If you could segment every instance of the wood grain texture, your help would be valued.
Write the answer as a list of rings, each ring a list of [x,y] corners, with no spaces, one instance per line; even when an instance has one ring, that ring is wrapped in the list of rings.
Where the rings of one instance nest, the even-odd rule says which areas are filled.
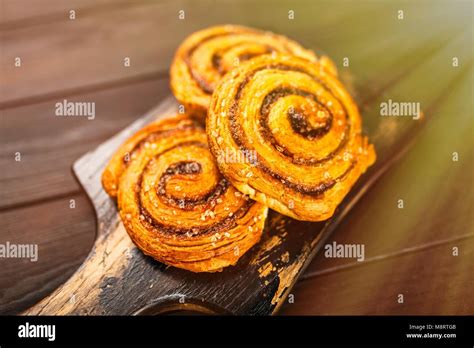
[[[471,270],[474,259],[474,239],[472,235],[470,237],[462,238],[449,242],[404,252],[394,255],[372,260],[360,266],[356,264],[351,267],[329,269],[315,277],[299,282],[292,293],[294,297],[294,303],[288,303],[282,311],[282,315],[294,315],[302,313],[302,307],[306,315],[442,315],[471,315],[474,311],[474,304],[472,300],[472,290],[474,283]],[[453,246],[457,246],[460,252],[459,256],[453,256],[452,251]],[[398,294],[404,295],[404,303],[398,303]]]
[[[22,244],[38,244],[38,259],[35,263],[27,259],[10,259],[1,261],[0,284],[0,313],[5,314],[17,313],[23,308],[27,308],[50,293],[51,289],[66,281],[80,265],[93,245],[95,221],[91,218],[94,214],[93,209],[85,196],[81,194],[75,194],[38,205],[30,206],[0,213],[2,224],[1,243],[8,242]],[[70,199],[74,200],[75,208],[70,209]]]
[[[1,3],[2,16],[0,16],[0,29],[11,29],[23,26],[30,26],[46,22],[50,22],[56,20],[63,20],[69,17],[69,10],[75,10],[77,15],[81,15],[88,12],[104,10],[114,5],[116,6],[123,3],[130,4],[130,1],[113,0],[50,0],[46,3],[41,0],[3,0]]]
[[[2,146],[0,150],[0,165],[6,169],[0,172],[0,185],[2,185],[2,198],[0,204],[0,210],[26,204],[47,198],[78,192],[79,188],[70,171],[71,163],[83,154],[117,132],[156,104],[156,99],[163,98],[168,92],[168,79],[154,79],[127,85],[63,98],[73,102],[94,102],[97,116],[93,121],[82,117],[66,118],[55,116],[55,104],[59,100],[52,100],[2,111],[2,126],[0,131]],[[15,152],[21,152],[22,162],[15,162]]]
[[[453,7],[447,12],[445,6],[431,6],[429,16],[425,16],[424,6],[404,2],[405,11],[412,13],[402,24],[395,18],[399,6],[396,2],[378,3],[371,1],[363,1],[349,11],[344,1],[324,1],[320,3],[312,1],[245,1],[236,0],[219,3],[209,0],[205,0],[198,3],[188,2],[160,1],[130,2],[129,6],[117,6],[105,11],[90,11],[80,16],[73,22],[67,19],[51,22],[45,21],[33,26],[0,31],[0,39],[3,44],[1,71],[9,87],[3,86],[0,98],[0,109],[60,95],[66,91],[73,92],[84,91],[85,87],[100,86],[113,82],[118,83],[159,73],[167,72],[175,51],[181,41],[192,32],[208,26],[225,23],[236,23],[283,33],[318,51],[322,49],[330,55],[338,65],[349,55],[352,61],[351,69],[358,77],[358,84],[376,91],[379,84],[401,73],[399,61],[407,59],[401,68],[430,56],[430,50],[461,30],[465,22],[452,20],[463,15],[466,5]],[[341,20],[351,25],[351,36],[343,30],[332,30]],[[298,13],[300,19],[293,21],[287,20],[289,8]],[[416,36],[406,38],[408,33],[429,24],[430,30],[418,31]],[[391,53],[382,60],[372,58],[380,52],[386,52],[389,48]],[[14,57],[21,57],[24,65],[19,69],[14,67]],[[359,16],[371,16],[372,20],[363,23],[356,20]],[[123,67],[123,57],[131,57],[131,67]],[[178,11],[186,10],[186,20],[179,20]],[[40,73],[47,62],[48,74]],[[370,50],[366,46],[366,41],[371,43]],[[444,20],[433,24],[441,16]],[[421,2],[427,7],[431,2]],[[171,35],[159,35],[162,33],[174,33]]]

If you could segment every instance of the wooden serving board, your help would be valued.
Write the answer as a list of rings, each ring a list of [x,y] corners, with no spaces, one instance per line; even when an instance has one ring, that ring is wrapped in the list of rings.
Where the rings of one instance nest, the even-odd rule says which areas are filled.
[[[96,241],[88,257],[72,277],[51,295],[24,313],[46,315],[117,315],[154,314],[185,310],[196,311],[202,313],[215,313],[245,315],[267,315],[276,313],[286,299],[298,277],[347,213],[372,184],[407,147],[412,132],[398,132],[399,137],[389,138],[390,144],[383,136],[383,122],[376,128],[381,134],[372,134],[378,154],[378,161],[353,189],[330,220],[317,223],[297,221],[270,211],[262,240],[241,258],[236,266],[229,267],[218,273],[194,273],[164,265],[141,253],[130,240],[119,218],[115,202],[102,189],[100,177],[107,162],[122,142],[143,126],[158,117],[165,117],[176,112],[176,102],[170,97],[124,130],[75,162],[73,166],[73,171],[92,202],[97,216],[97,236]],[[394,142],[404,145],[395,148]]]

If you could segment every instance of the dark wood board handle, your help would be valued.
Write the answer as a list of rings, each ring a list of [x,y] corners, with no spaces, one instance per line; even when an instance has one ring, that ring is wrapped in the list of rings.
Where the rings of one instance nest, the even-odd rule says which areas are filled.
[[[176,102],[170,97],[154,109],[112,138],[76,161],[73,166],[73,171],[92,202],[97,216],[97,238],[92,250],[82,265],[70,279],[52,294],[24,313],[34,315],[114,315],[155,314],[179,310],[190,310],[199,312],[244,315],[265,315],[274,314],[284,302],[297,279],[331,233],[355,203],[392,163],[404,153],[414,139],[413,132],[422,127],[405,124],[397,129],[397,137],[387,139],[383,137],[383,125],[379,124],[371,138],[375,143],[378,155],[377,163],[365,174],[338,208],[334,216],[327,221],[316,223],[297,221],[271,211],[261,241],[241,258],[236,266],[229,267],[218,273],[195,273],[166,266],[142,254],[132,243],[119,219],[115,203],[101,187],[100,176],[108,160],[121,143],[136,131],[157,117],[173,114],[176,109]]]

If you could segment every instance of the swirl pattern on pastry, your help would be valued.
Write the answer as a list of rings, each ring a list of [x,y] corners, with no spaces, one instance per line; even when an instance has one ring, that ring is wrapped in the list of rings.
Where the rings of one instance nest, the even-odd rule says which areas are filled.
[[[209,105],[212,92],[223,76],[242,62],[259,55],[271,53],[282,53],[299,56],[309,60],[317,60],[316,56],[312,51],[305,49],[295,42],[283,36],[235,25],[226,25],[208,28],[192,34],[184,41],[178,49],[171,67],[171,87],[176,98],[185,106],[187,111],[199,115],[204,115]],[[335,65],[326,57],[322,57],[321,62],[329,70],[336,74]]]
[[[317,62],[312,62],[292,56],[280,55],[262,55],[246,62],[225,77],[214,92],[206,121],[206,126],[211,150],[218,159],[219,168],[226,178],[241,192],[281,213],[300,220],[319,221],[329,218],[357,180],[375,160],[375,149],[361,133],[361,118],[356,104],[336,77],[325,69]],[[242,161],[226,161],[222,154],[231,152],[251,154],[254,161],[251,165]]]
[[[103,185],[109,194],[117,197],[119,213],[126,229],[134,243],[146,254],[166,264],[196,272],[209,272],[218,271],[227,266],[235,264],[240,257],[261,238],[267,212],[267,208],[237,191],[219,172],[214,158],[209,150],[205,130],[196,122],[184,114],[152,123],[135,134],[117,151],[105,170],[102,177]]]

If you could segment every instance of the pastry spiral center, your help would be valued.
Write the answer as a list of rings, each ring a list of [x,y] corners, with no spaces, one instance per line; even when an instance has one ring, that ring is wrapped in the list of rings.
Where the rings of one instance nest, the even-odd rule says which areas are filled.
[[[271,122],[275,124],[275,126],[281,122],[280,118],[283,116],[287,117],[293,131],[297,134],[310,140],[314,140],[323,136],[331,129],[333,117],[331,111],[318,101],[316,96],[306,90],[293,88],[277,88],[266,95],[263,101],[260,111],[261,119],[261,123],[265,131],[269,132],[271,128],[269,124],[269,115],[271,114],[272,118]],[[274,105],[276,110],[271,112]]]
[[[157,193],[166,203],[172,206],[187,210],[194,209],[196,205],[202,205],[207,203],[211,204],[215,204],[216,199],[227,189],[228,183],[224,178],[220,178],[217,183],[210,191],[206,192],[199,191],[199,195],[191,192],[199,186],[198,182],[206,179],[202,175],[202,168],[201,164],[195,161],[183,161],[170,165],[166,171],[160,178]]]
[[[144,151],[132,165],[143,167],[141,174],[137,179],[136,190],[136,200],[140,215],[141,223],[150,228],[173,234],[207,234],[230,228],[235,225],[235,221],[247,212],[254,203],[243,199],[219,172],[214,159],[208,149],[207,144],[199,141],[189,141],[180,143],[162,152],[155,153]],[[143,158],[143,163],[138,159]]]

